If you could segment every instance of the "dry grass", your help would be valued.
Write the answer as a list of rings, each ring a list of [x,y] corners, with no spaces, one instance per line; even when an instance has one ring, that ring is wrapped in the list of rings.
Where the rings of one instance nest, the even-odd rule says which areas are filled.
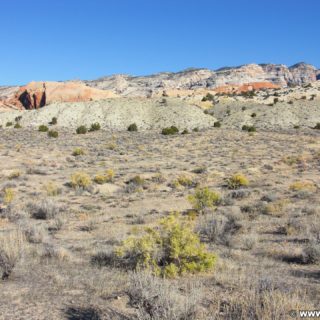
[[[256,132],[253,137],[244,132],[226,130],[222,128],[185,135],[165,137],[158,132],[119,132],[116,136],[101,130],[85,135],[77,135],[69,131],[59,130],[59,138],[48,141],[48,137],[30,129],[3,130],[0,140],[1,169],[0,182],[0,235],[6,258],[7,281],[1,282],[0,301],[0,312],[5,319],[62,319],[81,314],[98,316],[102,319],[211,319],[286,319],[290,310],[316,308],[320,298],[319,265],[320,216],[318,191],[319,181],[319,132],[298,130],[288,133]],[[174,280],[160,279],[138,272],[134,274],[124,272],[111,263],[109,254],[124,240],[134,234],[139,236],[146,226],[156,227],[156,222],[173,211],[179,211],[185,218],[193,221],[196,231],[209,250],[218,256],[216,268],[210,273],[179,277]],[[226,188],[226,180],[238,172],[251,179],[249,184]],[[220,197],[198,197],[205,202],[190,203],[187,197],[206,187]],[[85,156],[73,157],[72,152],[76,147],[86,151]],[[9,180],[9,173],[14,171],[26,173]],[[96,175],[103,175],[103,183],[92,183]],[[20,145],[19,152],[9,146]],[[114,174],[107,173],[105,168],[112,168]],[[99,263],[93,263],[93,257],[98,257]]]

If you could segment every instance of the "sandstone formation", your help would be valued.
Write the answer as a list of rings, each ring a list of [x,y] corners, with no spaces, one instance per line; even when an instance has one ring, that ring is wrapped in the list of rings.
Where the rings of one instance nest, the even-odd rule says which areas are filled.
[[[164,96],[183,98],[203,96],[209,93],[238,93],[255,90],[283,88],[303,85],[315,82],[320,76],[320,71],[313,66],[305,63],[299,63],[289,67],[284,65],[268,64],[250,64],[237,67],[227,67],[216,70],[202,69],[189,69],[176,73],[166,72],[145,76],[114,75],[90,81],[46,82],[32,82],[22,87],[0,87],[0,110],[21,109],[38,109],[46,105],[58,102],[82,102],[100,100],[118,97],[142,97],[147,98]]]
[[[254,82],[252,83],[245,84],[239,85],[227,85],[215,88],[214,91],[218,93],[222,93],[237,94],[250,91],[255,91],[263,89],[276,89],[280,88],[280,86],[272,83],[270,82]]]
[[[12,108],[25,109],[29,110],[42,108],[43,106],[57,102],[82,102],[106,99],[117,97],[114,93],[107,90],[101,90],[89,87],[80,82],[32,82],[27,85],[11,91],[7,96],[3,95],[1,100],[3,105],[11,106]]]
[[[207,69],[189,69],[175,73],[160,73],[148,76],[140,76],[136,77],[127,75],[115,75],[91,81],[85,81],[89,86],[100,89],[113,91],[113,92],[123,96],[150,96],[157,95],[163,91],[178,90],[191,90],[204,89],[211,90],[218,87],[229,86],[248,85],[256,83],[266,83],[268,88],[272,84],[283,87],[306,84],[317,80],[320,76],[319,71],[314,66],[304,63],[299,63],[289,67],[284,65],[268,64],[252,64],[236,67],[228,67],[219,69],[215,71]]]

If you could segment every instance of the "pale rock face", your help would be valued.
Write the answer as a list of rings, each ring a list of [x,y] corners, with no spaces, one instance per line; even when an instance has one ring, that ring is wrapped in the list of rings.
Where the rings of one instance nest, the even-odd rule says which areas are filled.
[[[320,71],[311,65],[303,63],[299,63],[290,67],[284,65],[268,64],[250,64],[237,67],[228,67],[219,69],[215,71],[207,69],[189,69],[175,73],[160,73],[148,76],[141,76],[135,77],[127,75],[117,75],[86,82],[89,86],[105,90],[110,90],[123,96],[144,96],[153,95],[168,90],[178,89],[182,90],[211,89],[228,85],[243,85],[257,83],[269,83],[283,87],[294,85],[301,85],[313,82],[320,78]]]

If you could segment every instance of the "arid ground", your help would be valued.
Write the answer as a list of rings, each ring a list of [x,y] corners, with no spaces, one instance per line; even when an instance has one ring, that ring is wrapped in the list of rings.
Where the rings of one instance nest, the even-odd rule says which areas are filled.
[[[262,131],[251,133],[231,129],[217,128],[181,135],[163,136],[159,131],[137,132],[112,132],[102,130],[79,135],[65,129],[59,129],[59,138],[50,138],[36,128],[22,129],[5,128],[0,131],[0,175],[2,202],[0,230],[1,237],[18,232],[24,236],[17,242],[19,256],[9,277],[0,281],[0,319],[50,320],[55,319],[290,319],[289,311],[319,308],[320,290],[320,219],[320,130],[292,129],[280,132]],[[183,217],[190,219],[195,231],[210,251],[217,255],[216,265],[212,271],[168,279],[154,277],[142,271],[130,271],[108,262],[108,255],[125,239],[132,235],[140,236],[146,226],[155,226],[159,220],[174,211],[180,211]],[[221,194],[221,199],[215,207],[196,214],[187,198],[202,186]],[[89,175],[93,182],[85,188],[75,188],[70,184],[72,175],[79,172]],[[229,189],[225,181],[235,174],[243,174],[250,184],[234,189]],[[94,177],[107,172],[110,176],[108,182],[101,184],[95,182]]]

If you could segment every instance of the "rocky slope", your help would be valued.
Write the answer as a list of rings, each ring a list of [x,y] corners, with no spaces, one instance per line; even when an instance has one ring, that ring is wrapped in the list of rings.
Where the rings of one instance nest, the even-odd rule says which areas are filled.
[[[217,87],[260,83],[266,83],[267,87],[271,84],[277,85],[283,87],[306,84],[317,80],[320,76],[319,71],[314,66],[304,63],[299,63],[289,67],[284,65],[266,64],[256,65],[258,64],[251,64],[238,67],[231,67],[224,68],[214,71],[207,69],[190,69],[175,73],[160,73],[148,76],[143,76],[135,77],[127,75],[115,75],[86,82],[89,86],[100,89],[112,91],[123,96],[148,96],[160,93],[164,91],[175,89],[185,90],[208,89],[213,89]]]
[[[205,114],[201,109],[197,107],[179,99],[167,98],[165,101],[161,99],[125,98],[109,99],[101,101],[70,103],[56,103],[37,110],[32,110],[5,112],[0,112],[0,125],[5,128],[7,122],[15,122],[15,117],[22,116],[20,123],[23,127],[36,127],[43,124],[47,125],[54,116],[58,119],[58,123],[56,127],[75,128],[81,125],[85,125],[89,127],[92,123],[99,122],[103,129],[126,130],[130,124],[136,123],[139,129],[160,129],[174,125],[181,129],[209,128],[213,126],[216,119],[210,115]]]

